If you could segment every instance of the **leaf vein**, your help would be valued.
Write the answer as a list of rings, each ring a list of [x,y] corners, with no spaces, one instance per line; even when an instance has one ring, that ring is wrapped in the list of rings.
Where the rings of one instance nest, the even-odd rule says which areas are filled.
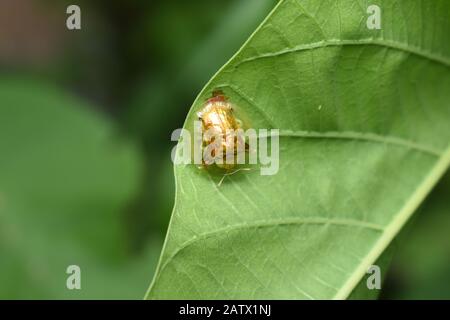
[[[305,217],[301,218],[294,217],[290,218],[272,219],[265,220],[261,220],[251,223],[245,223],[235,224],[197,235],[186,241],[182,244],[170,255],[162,266],[159,275],[163,271],[172,260],[183,250],[195,243],[221,233],[226,233],[233,230],[253,228],[264,228],[277,226],[300,225],[308,225],[318,224],[339,226],[348,227],[356,227],[363,228],[379,232],[383,232],[384,228],[382,225],[366,221],[351,219],[344,219],[332,218],[334,219],[319,217]]]
[[[401,51],[434,61],[434,62],[439,63],[447,67],[450,67],[450,59],[444,56],[427,51],[417,47],[413,47],[397,41],[373,39],[369,38],[367,39],[351,40],[331,39],[318,41],[318,42],[303,44],[290,48],[288,48],[274,52],[270,52],[249,57],[237,62],[235,67],[245,63],[261,59],[269,58],[292,53],[334,46],[371,45],[385,47]]]

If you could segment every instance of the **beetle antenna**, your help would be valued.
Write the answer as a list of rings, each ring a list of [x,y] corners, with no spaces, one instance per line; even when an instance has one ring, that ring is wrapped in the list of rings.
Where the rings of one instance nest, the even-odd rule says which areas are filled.
[[[219,95],[224,95],[223,91],[219,89],[215,89],[214,91],[213,89],[212,96],[212,97],[221,96]]]

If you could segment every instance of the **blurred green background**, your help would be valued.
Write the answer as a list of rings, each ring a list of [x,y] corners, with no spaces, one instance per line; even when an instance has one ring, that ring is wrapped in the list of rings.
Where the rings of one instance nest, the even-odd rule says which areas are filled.
[[[171,131],[182,126],[191,103],[204,84],[238,49],[275,4],[276,0],[105,1],[1,0],[0,5],[0,299],[142,298],[152,278],[170,216],[174,194],[174,183],[170,153],[174,143],[170,141]],[[446,176],[395,243],[395,254],[380,297],[389,299],[414,298],[450,298],[450,177]],[[66,268],[73,263],[81,267],[81,290],[67,290],[66,285]],[[66,29],[66,9],[69,4],[80,5],[82,30]]]

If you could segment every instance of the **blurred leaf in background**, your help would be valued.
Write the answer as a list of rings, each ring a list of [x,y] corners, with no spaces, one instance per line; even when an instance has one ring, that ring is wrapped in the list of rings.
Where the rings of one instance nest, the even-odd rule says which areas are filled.
[[[144,259],[139,260],[127,253],[122,212],[129,204],[138,187],[142,170],[142,158],[138,150],[129,142],[113,140],[114,128],[108,120],[95,114],[81,102],[52,86],[43,84],[31,79],[2,77],[0,81],[0,252],[0,297],[8,298],[139,298],[144,288],[142,278],[151,275],[152,255],[159,249],[149,247]],[[82,272],[82,291],[70,291],[65,287],[66,267],[72,264],[79,265]]]

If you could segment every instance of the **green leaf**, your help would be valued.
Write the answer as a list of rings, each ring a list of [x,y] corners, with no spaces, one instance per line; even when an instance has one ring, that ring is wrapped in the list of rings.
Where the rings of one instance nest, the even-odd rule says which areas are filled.
[[[141,160],[138,150],[127,142],[115,140],[113,127],[109,121],[94,113],[91,107],[54,87],[32,79],[7,77],[3,76],[0,80],[0,281],[0,297],[11,299],[112,298],[139,298],[146,289],[142,280],[150,272],[149,265],[153,250],[149,247],[145,262],[127,253],[123,214],[133,197],[139,184]],[[81,268],[81,290],[70,290],[66,289],[67,267],[74,264]]]
[[[195,165],[175,166],[176,192],[175,204],[165,243],[155,277],[147,295],[151,299],[179,298],[310,299],[347,298],[361,280],[369,267],[380,256],[446,170],[450,161],[450,44],[447,39],[450,31],[450,3],[444,0],[429,2],[416,0],[390,1],[369,1],[284,0],[279,3],[239,51],[207,84],[194,103],[186,119],[185,128],[192,130],[196,113],[215,88],[221,88],[234,104],[247,125],[256,128],[280,128],[280,170],[275,176],[260,176],[259,170],[243,171],[226,178],[219,189],[220,173],[199,170]],[[379,5],[382,12],[382,30],[369,30],[366,25],[367,7],[371,4]]]

